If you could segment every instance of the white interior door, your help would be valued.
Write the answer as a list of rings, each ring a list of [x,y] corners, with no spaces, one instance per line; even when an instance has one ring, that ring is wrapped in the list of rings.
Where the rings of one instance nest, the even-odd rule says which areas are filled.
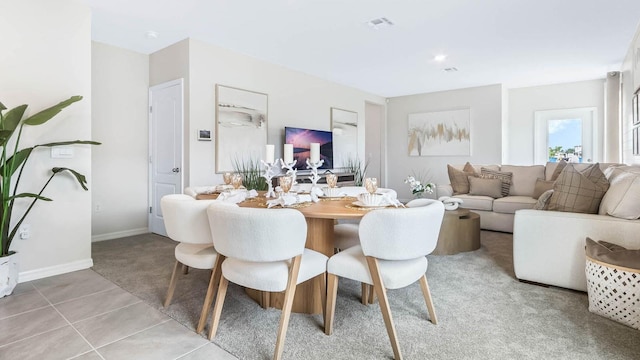
[[[160,204],[161,197],[168,194],[182,193],[182,186],[183,180],[182,171],[183,161],[182,157],[183,149],[183,79],[179,79],[151,87],[149,92],[150,104],[150,111],[149,142],[150,146],[149,169],[150,174],[149,195],[150,210],[149,215],[149,231],[166,236],[166,232]]]

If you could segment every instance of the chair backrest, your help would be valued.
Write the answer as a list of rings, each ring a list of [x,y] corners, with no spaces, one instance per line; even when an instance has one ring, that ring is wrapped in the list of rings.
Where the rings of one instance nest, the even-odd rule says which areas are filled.
[[[200,244],[213,244],[212,240],[206,210],[215,200],[196,200],[191,196],[183,194],[164,195],[161,199],[161,211],[167,233],[172,240],[185,243]]]
[[[197,193],[194,188],[190,187],[185,187],[183,193],[190,196],[196,199]]]
[[[286,260],[303,253],[306,240],[307,230],[306,221],[302,213],[294,209],[277,209],[230,207],[223,204],[214,203],[207,210],[209,218],[210,230],[212,234],[216,251],[222,255],[247,261],[266,262]]]
[[[444,206],[440,201],[430,200],[422,206],[401,209],[383,209],[370,211],[362,218],[359,228],[359,234],[362,250],[365,255],[387,260],[404,260],[417,258],[430,254],[436,247],[444,214]]]
[[[418,198],[410,201],[406,204],[406,207],[412,208],[413,207],[418,207],[425,206],[433,202],[435,200],[423,198]]]
[[[348,196],[356,197],[360,194],[368,192],[363,186],[344,186],[340,187],[340,191]],[[395,190],[388,188],[378,188],[377,193],[386,194],[393,199],[397,199],[397,193]]]

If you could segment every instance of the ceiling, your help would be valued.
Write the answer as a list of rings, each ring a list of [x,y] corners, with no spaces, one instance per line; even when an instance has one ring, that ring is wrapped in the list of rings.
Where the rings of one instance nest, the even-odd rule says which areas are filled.
[[[189,37],[332,81],[386,97],[390,97],[501,83],[510,88],[604,78],[606,72],[619,70],[640,21],[640,0],[289,0],[84,0],[92,9],[92,36],[93,40],[148,54]],[[366,22],[381,17],[389,19],[395,25],[373,29]],[[433,57],[438,54],[447,54],[446,61],[436,62]],[[157,32],[157,38],[147,38],[147,31]],[[451,67],[458,68],[456,72],[443,71]]]

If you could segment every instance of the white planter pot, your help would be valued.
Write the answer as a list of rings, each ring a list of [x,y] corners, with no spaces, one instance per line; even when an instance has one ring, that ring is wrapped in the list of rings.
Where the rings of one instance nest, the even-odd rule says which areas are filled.
[[[17,254],[15,253],[8,256],[0,257],[0,298],[4,297],[11,294],[16,286],[18,282],[18,273]]]

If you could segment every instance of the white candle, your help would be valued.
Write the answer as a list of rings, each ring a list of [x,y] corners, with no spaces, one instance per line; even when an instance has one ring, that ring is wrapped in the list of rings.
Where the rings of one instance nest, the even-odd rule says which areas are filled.
[[[320,144],[318,143],[310,143],[310,161],[311,163],[315,163],[319,162],[320,158]]]
[[[272,144],[267,144],[266,147],[266,151],[265,162],[271,164],[275,163],[274,162],[274,145]]]
[[[284,144],[284,162],[288,164],[292,163],[293,161],[293,144]]]

